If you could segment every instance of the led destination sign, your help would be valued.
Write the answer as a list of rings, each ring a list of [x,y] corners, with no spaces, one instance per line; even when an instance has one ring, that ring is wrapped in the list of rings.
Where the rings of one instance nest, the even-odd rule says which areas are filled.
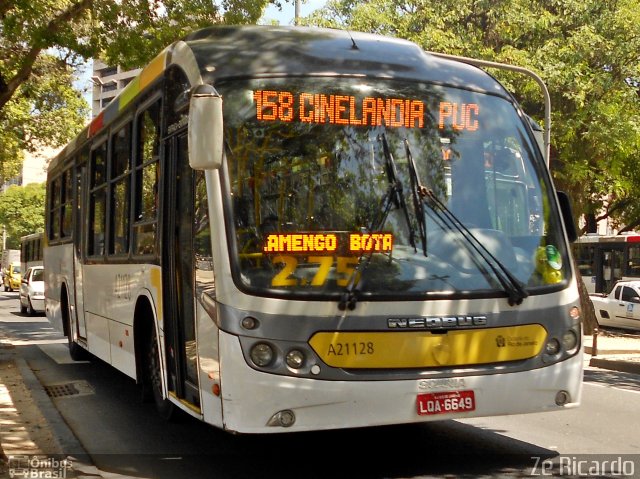
[[[391,252],[393,245],[393,233],[374,233],[317,233],[273,233],[265,236],[263,249],[263,253],[276,254],[286,253],[293,254],[330,254],[336,252],[355,254],[382,252]]]
[[[256,106],[256,118],[260,121],[270,121],[320,123],[343,125],[380,126],[414,128],[425,128],[425,114],[428,106],[422,101],[417,99],[397,98],[366,97],[360,98],[349,95],[330,94],[265,90],[255,90],[252,95]],[[442,129],[449,127],[459,131],[463,130],[474,131],[479,128],[479,104],[447,102],[439,102],[437,128]]]

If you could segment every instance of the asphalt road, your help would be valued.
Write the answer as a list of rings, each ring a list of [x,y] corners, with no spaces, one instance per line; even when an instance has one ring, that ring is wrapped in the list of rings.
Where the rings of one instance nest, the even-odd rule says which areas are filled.
[[[98,360],[76,364],[69,359],[65,339],[51,328],[44,316],[29,317],[20,315],[16,293],[0,293],[0,326],[11,339],[18,354],[25,359],[41,383],[53,391],[70,384],[77,393],[69,395],[62,391],[52,402],[102,473],[144,478],[281,478],[286,477],[421,478],[465,475],[469,477],[524,477],[549,475],[553,472],[563,475],[594,477],[580,473],[618,464],[631,474],[613,474],[617,477],[640,477],[640,376],[587,367],[581,408],[563,412],[437,422],[429,424],[290,434],[233,436],[186,416],[168,424],[159,418],[151,405],[142,403],[134,381]]]

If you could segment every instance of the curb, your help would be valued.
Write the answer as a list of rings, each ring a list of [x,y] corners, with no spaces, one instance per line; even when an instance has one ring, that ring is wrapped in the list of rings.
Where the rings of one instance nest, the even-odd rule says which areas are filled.
[[[22,358],[14,356],[13,360],[18,370],[36,405],[40,410],[52,432],[55,440],[57,441],[65,457],[72,460],[73,468],[70,477],[86,477],[85,474],[95,477],[103,477],[96,473],[96,469],[90,456],[76,437],[70,428],[64,420],[62,416],[26,361]]]
[[[52,429],[55,437],[65,454],[72,455],[77,459],[81,458],[89,460],[89,455],[66,423],[41,384],[25,360],[15,356],[14,361],[22,377],[25,384],[32,396],[35,402]]]
[[[597,347],[597,355],[640,355],[640,350],[620,349],[609,349]],[[585,346],[584,349],[585,353],[593,355],[593,346]]]
[[[622,360],[614,359],[605,359],[596,357],[592,357],[589,362],[589,366],[621,372],[636,374],[640,374],[640,362],[631,362]]]

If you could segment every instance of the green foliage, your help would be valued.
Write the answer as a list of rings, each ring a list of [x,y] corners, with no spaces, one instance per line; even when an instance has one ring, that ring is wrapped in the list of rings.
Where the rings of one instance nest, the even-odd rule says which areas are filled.
[[[552,97],[552,171],[557,187],[570,193],[577,216],[598,211],[603,208],[615,218],[621,226],[640,221],[640,200],[640,145],[638,87],[629,85],[630,80],[640,80],[640,11],[636,0],[474,0],[372,0],[365,2],[350,0],[330,0],[325,9],[307,18],[304,23],[394,35],[414,41],[427,50],[497,61],[526,67],[535,71],[545,80]],[[499,71],[491,71],[516,96],[526,111],[542,124],[543,116],[542,96],[532,80]]]
[[[55,147],[63,145],[73,137],[86,122],[89,107],[72,85],[74,70],[90,58],[99,58],[113,65],[117,64],[129,68],[143,66],[169,44],[198,28],[221,23],[256,23],[268,3],[280,5],[279,0],[190,0],[174,1],[140,0],[132,1],[110,0],[5,0],[0,3],[0,184],[19,173],[23,150],[35,150],[40,145]]]
[[[94,7],[90,14],[92,23],[100,27],[92,29],[87,41],[91,47],[87,54],[100,58],[110,64],[118,64],[127,68],[142,67],[165,47],[189,33],[197,29],[217,24],[249,24],[256,23],[269,3],[277,3],[266,0],[222,0],[219,4],[210,0],[153,1],[122,2],[115,0],[108,0],[94,3]]]
[[[6,247],[10,249],[18,249],[20,246],[20,238],[25,235],[44,231],[45,185],[33,183],[23,187],[15,186],[9,187],[5,192],[0,194],[0,225],[4,225],[7,235],[7,243]]]

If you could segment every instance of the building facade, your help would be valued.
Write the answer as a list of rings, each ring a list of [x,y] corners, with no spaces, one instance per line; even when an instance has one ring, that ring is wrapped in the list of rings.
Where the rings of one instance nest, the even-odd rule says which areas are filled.
[[[93,70],[91,78],[93,84],[92,99],[92,117],[97,116],[102,109],[125,88],[128,83],[132,80],[140,73],[141,69],[125,70],[118,66],[110,66],[95,58],[93,64]]]

